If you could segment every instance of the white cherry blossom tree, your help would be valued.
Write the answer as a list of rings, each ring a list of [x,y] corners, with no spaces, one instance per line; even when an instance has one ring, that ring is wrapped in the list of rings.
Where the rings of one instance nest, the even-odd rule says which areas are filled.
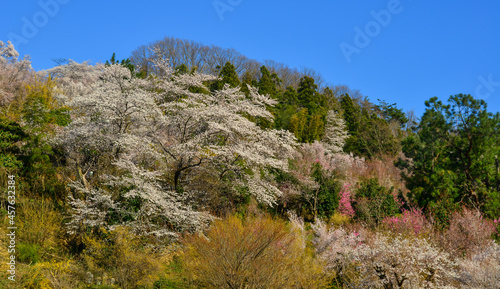
[[[211,181],[228,181],[235,186],[247,187],[249,192],[259,201],[271,206],[281,192],[275,187],[268,170],[273,167],[287,170],[287,163],[294,150],[295,140],[291,133],[285,131],[263,130],[247,117],[273,118],[265,106],[276,103],[268,97],[260,95],[254,87],[247,96],[237,89],[226,86],[220,91],[210,92],[206,83],[214,77],[200,74],[174,75],[166,63],[159,59],[154,62],[158,67],[159,74],[143,79],[137,78],[126,68],[119,65],[94,65],[71,63],[48,71],[58,78],[61,97],[72,110],[73,121],[59,136],[57,142],[65,151],[66,156],[76,178],[72,203],[75,209],[72,223],[73,227],[93,219],[86,225],[104,225],[108,223],[125,223],[135,228],[138,233],[166,236],[180,230],[195,230],[203,227],[212,217],[204,211],[204,205],[192,201],[202,185],[194,186],[193,181],[200,174],[208,175]],[[109,213],[100,213],[98,208],[106,208]]]

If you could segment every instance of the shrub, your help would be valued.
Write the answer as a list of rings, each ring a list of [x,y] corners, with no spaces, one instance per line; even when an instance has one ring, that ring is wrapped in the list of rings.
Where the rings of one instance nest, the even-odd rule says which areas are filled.
[[[432,225],[423,214],[421,209],[413,208],[409,210],[403,210],[401,215],[389,217],[385,217],[382,222],[385,227],[395,233],[404,234],[409,234],[418,235],[432,232]]]
[[[391,288],[454,288],[451,284],[456,277],[455,268],[456,264],[453,261],[450,254],[441,250],[433,245],[427,240],[423,238],[405,238],[401,236],[391,237],[385,236],[378,233],[369,246],[360,246],[358,250],[354,251],[355,260],[359,267],[359,279],[354,281],[362,287]]]
[[[61,215],[55,209],[51,201],[44,199],[31,199],[19,198],[19,219],[17,232],[20,244],[23,244],[22,251],[26,262],[33,261],[34,263],[39,260],[43,260],[47,254],[58,253],[57,247],[58,245],[58,238],[61,234]]]
[[[305,251],[303,233],[298,230],[292,231],[285,226],[284,222],[275,220],[268,217],[249,218],[244,221],[233,216],[223,220],[216,221],[207,232],[206,236],[200,235],[194,235],[188,236],[184,239],[185,251],[183,258],[187,274],[193,281],[206,288],[323,288],[326,284],[326,279],[319,264],[312,259]]]
[[[391,192],[393,188],[388,189],[380,185],[377,178],[362,181],[360,187],[356,192],[355,203],[356,217],[370,225],[377,225],[386,217],[396,215],[399,211],[399,204]]]
[[[314,234],[313,244],[315,248],[318,258],[324,262],[326,272],[334,275],[338,286],[349,283],[347,282],[355,277],[352,275],[356,275],[355,268],[353,261],[353,254],[359,246],[363,246],[364,236],[355,231],[349,232],[342,228],[328,227],[325,223],[320,220],[316,220],[312,227]]]
[[[330,218],[328,222],[330,224],[334,226],[339,226],[344,225],[350,222],[351,218],[350,217],[343,214],[338,213],[334,213]]]
[[[24,268],[21,278],[17,281],[20,288],[51,288],[58,289],[81,288],[82,283],[85,281],[85,276],[81,267],[75,261],[70,260],[57,261],[53,260],[49,262],[40,262],[32,266]]]
[[[448,230],[444,232],[440,239],[440,243],[447,251],[458,254],[470,256],[472,254],[481,251],[490,244],[492,235],[495,233],[496,229],[495,223],[492,221],[484,219],[480,211],[463,208],[462,211],[457,212],[453,212]]]
[[[499,245],[492,241],[489,245],[479,252],[473,255],[469,258],[459,260],[459,280],[464,288],[497,288],[500,283],[500,245]]]
[[[20,243],[17,247],[19,261],[26,263],[37,263],[39,259],[39,255],[38,253],[40,249],[40,247],[36,245],[30,244]]]
[[[388,236],[378,233],[372,236],[368,235],[366,231],[348,232],[342,228],[328,228],[322,221],[317,221],[312,227],[315,233],[314,243],[318,257],[324,261],[327,272],[332,272],[336,276],[335,280],[338,287],[355,288],[444,288],[452,282],[456,276],[454,269],[455,265],[450,255],[433,245],[429,240],[422,238],[406,238],[400,235]]]
[[[162,271],[159,256],[150,249],[147,249],[142,246],[138,237],[132,234],[125,227],[118,227],[113,231],[107,231],[103,229],[97,237],[87,235],[84,239],[84,243],[86,247],[82,255],[82,261],[86,270],[91,273],[90,283],[94,284],[111,285],[121,288],[136,288],[142,286],[151,286],[161,277]]]

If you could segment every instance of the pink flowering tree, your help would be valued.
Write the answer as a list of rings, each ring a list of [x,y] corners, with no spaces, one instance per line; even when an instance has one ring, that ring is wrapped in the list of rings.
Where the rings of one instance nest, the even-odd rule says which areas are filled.
[[[383,219],[382,223],[385,227],[394,232],[404,234],[410,234],[419,235],[423,233],[430,232],[432,229],[432,225],[427,219],[423,213],[421,209],[412,208],[408,210],[403,209],[402,214],[397,216],[388,216]]]
[[[342,189],[339,193],[339,204],[338,211],[342,214],[348,216],[352,218],[354,216],[355,212],[352,206],[352,201],[351,197],[350,184],[346,183],[345,183]]]

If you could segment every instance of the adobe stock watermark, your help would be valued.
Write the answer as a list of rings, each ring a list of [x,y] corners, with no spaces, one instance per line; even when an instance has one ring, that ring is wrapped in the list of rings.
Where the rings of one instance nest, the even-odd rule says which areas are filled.
[[[404,9],[399,0],[389,0],[386,8],[379,11],[371,10],[370,13],[373,19],[365,24],[363,29],[357,26],[354,27],[355,35],[353,39],[353,45],[345,42],[340,43],[340,48],[348,64],[353,60],[351,58],[354,53],[358,54],[371,43],[372,38],[378,36],[381,32],[383,27],[387,27],[391,23],[393,16],[401,13]]]
[[[490,73],[486,79],[483,75],[478,76],[478,81],[481,83],[476,87],[475,94],[476,97],[484,100],[488,98],[495,92],[496,88],[496,87],[500,87],[500,82],[497,82],[493,81],[492,73],[491,75]]]
[[[30,17],[21,17],[22,25],[20,34],[12,32],[7,35],[8,40],[12,42],[16,48],[20,45],[29,43],[29,41],[37,35],[40,29],[44,27],[48,24],[50,19],[55,17],[59,13],[61,5],[67,4],[70,0],[39,0],[38,4],[41,9],[36,12]]]
[[[244,1],[242,0],[214,0],[212,4],[221,22],[222,21],[224,20],[224,14],[227,12],[231,12]]]

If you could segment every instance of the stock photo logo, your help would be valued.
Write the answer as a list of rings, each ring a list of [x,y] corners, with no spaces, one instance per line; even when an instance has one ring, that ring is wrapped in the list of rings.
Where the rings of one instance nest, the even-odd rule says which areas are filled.
[[[219,0],[215,0],[212,4],[220,20],[220,21],[224,21],[224,15],[226,12],[230,12],[234,11],[235,8],[242,4],[243,0],[223,0],[225,1]]]
[[[391,22],[394,15],[400,14],[404,9],[399,0],[390,0],[387,4],[386,8],[379,11],[371,10],[370,14],[373,18],[361,28],[358,26],[353,27],[355,34],[352,44],[345,42],[340,43],[340,48],[348,64],[353,60],[351,58],[354,53],[358,54],[371,43],[371,40],[379,35],[383,28],[387,27]]]
[[[14,47],[18,47],[22,44],[27,44],[33,38],[37,35],[39,31],[49,23],[50,19],[55,17],[60,11],[61,5],[67,4],[70,0],[41,0],[37,2],[40,9],[39,9],[29,17],[22,17],[21,20],[22,24],[21,26],[20,33],[10,32],[7,37],[14,45]]]
[[[486,79],[483,75],[478,76],[478,81],[481,83],[477,85],[475,92],[475,96],[478,98],[485,100],[491,96],[496,90],[497,87],[500,87],[500,82],[494,82],[493,77],[490,73]]]

